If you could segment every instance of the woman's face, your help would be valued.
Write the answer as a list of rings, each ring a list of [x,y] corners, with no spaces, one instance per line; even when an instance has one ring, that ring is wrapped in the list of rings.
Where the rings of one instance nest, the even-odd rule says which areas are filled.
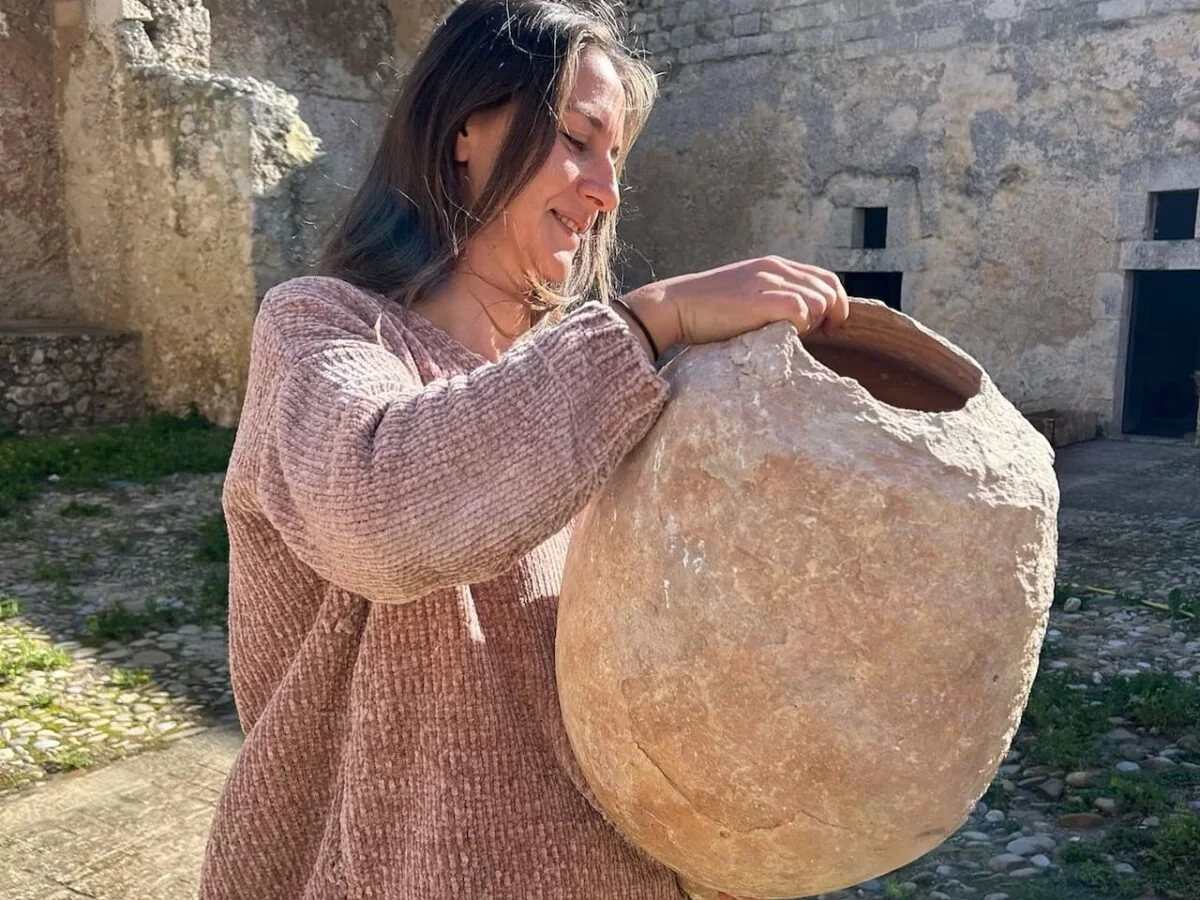
[[[473,271],[500,285],[523,288],[522,273],[535,272],[545,281],[557,285],[567,280],[583,234],[593,229],[598,213],[615,211],[620,199],[615,166],[621,149],[625,102],[623,87],[613,64],[603,52],[585,48],[580,57],[577,76],[569,96],[562,127],[544,164],[526,187],[509,202],[502,214],[474,237],[467,251],[467,263]],[[511,109],[505,108],[471,117],[457,139],[456,157],[465,167],[469,201],[473,203],[490,176],[507,130]]]

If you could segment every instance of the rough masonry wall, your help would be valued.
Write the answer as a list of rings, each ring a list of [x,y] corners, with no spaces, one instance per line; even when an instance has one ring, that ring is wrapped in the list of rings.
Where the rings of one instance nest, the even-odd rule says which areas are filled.
[[[0,211],[0,320],[24,318],[67,318],[73,313],[69,285],[66,232],[62,204],[62,180],[59,164],[53,83],[54,59],[50,12],[52,4],[38,0],[0,0]]]
[[[312,257],[319,251],[321,231],[364,174],[385,120],[387,105],[396,82],[392,21],[386,3],[371,0],[205,0],[211,20],[212,50],[211,66],[214,70],[271,82],[297,98],[299,115],[321,140],[324,153],[318,164],[322,176],[305,180],[306,194],[296,199],[306,208],[302,221],[296,223],[306,256]]]
[[[633,0],[633,22],[659,70],[667,72],[662,98],[633,154],[627,179],[636,189],[622,234],[644,258],[629,282],[714,266],[751,255],[778,253],[837,269],[905,271],[905,309],[974,353],[1010,398],[1026,409],[1054,407],[1112,414],[1125,283],[1117,245],[1118,196],[1129,187],[1129,167],[1200,158],[1200,3],[1195,0],[984,0],[941,2],[914,0]],[[851,250],[852,208],[889,205],[888,250]]]
[[[10,430],[27,433],[71,427],[121,423],[135,419],[143,415],[142,364],[137,335],[82,326],[38,327],[11,327],[0,331],[0,431]]]
[[[194,403],[205,416],[224,425],[236,423],[245,387],[252,325],[263,291],[298,267],[291,237],[302,214],[292,200],[307,193],[303,183],[320,146],[297,112],[297,100],[271,84],[208,70],[208,15],[200,0],[125,0],[119,10],[88,2],[67,77],[62,122],[66,205],[70,222],[72,279],[86,321],[140,334],[147,404],[157,409],[181,413]]]

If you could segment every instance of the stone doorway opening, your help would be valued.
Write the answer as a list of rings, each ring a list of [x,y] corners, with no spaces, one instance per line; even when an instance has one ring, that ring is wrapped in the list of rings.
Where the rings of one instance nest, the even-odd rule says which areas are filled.
[[[1200,371],[1200,270],[1144,270],[1131,272],[1132,286],[1122,428],[1125,433],[1170,438],[1194,438],[1197,426],[1197,394],[1200,389],[1192,374]]]
[[[903,272],[845,272],[838,275],[849,296],[880,300],[893,309],[901,312],[901,293],[903,276]]]

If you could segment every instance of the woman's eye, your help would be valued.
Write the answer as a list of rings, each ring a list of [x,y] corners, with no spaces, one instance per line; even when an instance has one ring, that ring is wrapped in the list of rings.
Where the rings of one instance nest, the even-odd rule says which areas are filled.
[[[587,148],[585,143],[574,138],[569,134],[564,131],[560,132],[569,145],[573,147],[576,150],[581,152]]]

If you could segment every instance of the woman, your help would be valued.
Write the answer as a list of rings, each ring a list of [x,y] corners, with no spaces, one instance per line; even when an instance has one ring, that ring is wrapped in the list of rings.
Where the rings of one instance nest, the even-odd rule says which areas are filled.
[[[832,273],[770,257],[656,282],[617,300],[610,270],[621,168],[656,95],[653,74],[623,48],[610,13],[557,0],[467,0],[441,26],[407,78],[368,176],[332,234],[320,276],[293,279],[268,292],[256,321],[248,393],[222,496],[231,539],[230,669],[245,742],[222,794],[207,847],[200,894],[206,900],[513,898],[659,900],[684,896],[675,875],[624,840],[598,810],[570,752],[557,707],[554,673],[555,604],[571,521],[619,461],[646,433],[667,397],[652,361],[660,347],[725,339],[776,320],[790,320],[801,333],[845,320],[848,300]]]

